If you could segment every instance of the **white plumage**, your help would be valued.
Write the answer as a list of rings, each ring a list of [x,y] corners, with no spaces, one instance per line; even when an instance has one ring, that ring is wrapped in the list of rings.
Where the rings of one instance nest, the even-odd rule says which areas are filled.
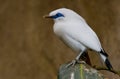
[[[113,69],[112,68],[112,67],[107,57],[107,55],[103,49],[97,36],[95,32],[93,31],[82,17],[73,11],[69,9],[63,8],[59,9],[58,9],[51,12],[50,13],[48,17],[53,19],[55,23],[54,24],[54,31],[57,36],[67,45],[75,51],[77,52],[81,52],[80,53],[76,58],[76,62],[81,57],[82,53],[83,53],[89,49],[93,50],[99,53],[102,59],[105,63],[109,70]]]

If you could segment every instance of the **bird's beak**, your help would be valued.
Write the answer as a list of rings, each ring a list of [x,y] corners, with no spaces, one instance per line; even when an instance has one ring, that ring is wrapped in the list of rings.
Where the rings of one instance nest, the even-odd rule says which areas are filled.
[[[48,15],[44,15],[46,16],[43,16],[43,18],[52,18],[52,17]]]

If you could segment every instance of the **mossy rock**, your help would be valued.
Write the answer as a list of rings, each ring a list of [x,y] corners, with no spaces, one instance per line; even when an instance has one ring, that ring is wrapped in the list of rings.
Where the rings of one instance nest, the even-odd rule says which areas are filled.
[[[76,64],[75,66],[71,66],[67,68],[66,65],[68,64],[63,64],[60,68],[59,70],[58,79],[105,79],[101,73],[100,73],[95,69],[86,64]]]

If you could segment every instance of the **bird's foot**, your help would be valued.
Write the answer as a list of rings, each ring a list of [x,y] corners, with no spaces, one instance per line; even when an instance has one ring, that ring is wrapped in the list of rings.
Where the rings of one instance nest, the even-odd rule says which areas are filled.
[[[70,67],[71,66],[75,66],[76,63],[77,65],[77,60],[72,60],[71,62],[67,64],[66,68]]]
[[[85,64],[85,61],[75,60],[77,59],[73,60],[65,66],[67,67],[65,68],[69,68],[71,65],[72,67],[75,66],[75,64]]]

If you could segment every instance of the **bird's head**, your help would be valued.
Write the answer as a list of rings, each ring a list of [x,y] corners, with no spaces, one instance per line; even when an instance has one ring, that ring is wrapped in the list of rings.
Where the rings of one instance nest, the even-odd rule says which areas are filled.
[[[55,22],[58,21],[62,21],[69,20],[78,19],[79,18],[80,20],[80,16],[78,14],[71,10],[66,8],[62,8],[55,10],[49,13],[49,15],[43,17],[48,18],[52,18]]]

